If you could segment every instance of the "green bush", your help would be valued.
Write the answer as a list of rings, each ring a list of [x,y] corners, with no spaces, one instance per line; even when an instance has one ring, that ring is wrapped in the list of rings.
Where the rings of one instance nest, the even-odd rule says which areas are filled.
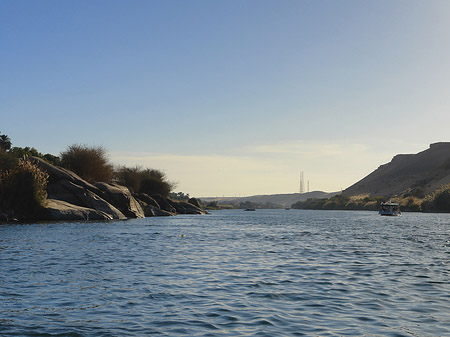
[[[25,216],[34,216],[44,204],[47,196],[46,189],[48,181],[48,174],[40,169],[34,164],[25,160],[19,160],[18,164],[12,169],[0,171],[0,209],[7,211],[12,209],[16,213]]]
[[[67,150],[61,153],[61,166],[62,166],[74,172],[84,179],[90,182],[110,182],[113,177],[113,165],[109,163],[109,160],[107,156],[106,151],[103,147],[99,146],[88,147],[87,145],[80,145],[76,144],[68,147]]]
[[[60,165],[60,158],[56,156],[49,154],[45,154],[45,155],[41,153],[33,147],[23,147],[25,148],[19,147],[12,147],[8,152],[14,157],[20,159],[30,156],[38,157],[44,160],[53,165]]]
[[[171,192],[175,188],[176,184],[167,180],[165,173],[159,170],[151,169],[143,169],[142,167],[136,166],[131,168],[123,166],[117,169],[115,173],[115,180],[116,182],[129,188],[133,191],[150,195],[160,194],[164,197],[168,197]]]

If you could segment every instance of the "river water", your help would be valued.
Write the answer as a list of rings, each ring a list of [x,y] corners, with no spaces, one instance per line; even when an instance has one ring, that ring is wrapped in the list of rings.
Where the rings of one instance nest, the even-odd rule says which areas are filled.
[[[400,217],[381,217],[375,212],[284,210],[259,210],[252,212],[235,210],[214,212],[208,215],[167,217],[107,222],[77,222],[0,225],[0,336],[7,336],[347,336],[450,336],[450,214],[405,213]]]

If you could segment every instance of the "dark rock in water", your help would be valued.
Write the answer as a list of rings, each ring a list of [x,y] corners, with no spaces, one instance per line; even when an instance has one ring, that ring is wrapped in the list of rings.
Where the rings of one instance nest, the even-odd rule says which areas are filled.
[[[133,196],[128,188],[117,184],[97,183],[96,182],[95,186],[100,189],[103,193],[104,198],[109,202],[114,205],[126,216],[130,218],[144,218],[145,216],[144,212],[139,204]]]
[[[174,214],[177,213],[177,210],[169,203],[167,199],[166,199],[160,195],[154,195],[150,196],[159,204],[161,210]]]
[[[161,208],[157,201],[148,195],[144,193],[136,193],[132,195],[136,198],[134,199],[140,200],[144,202],[148,205],[161,209]]]
[[[192,204],[188,202],[179,202],[178,204],[185,209],[185,214],[204,214],[206,213],[203,209]]]
[[[156,206],[146,204],[145,202],[139,199],[137,199],[140,205],[143,210],[146,217],[163,216],[173,216],[177,214],[172,213],[162,210],[158,207],[154,207]]]
[[[202,206],[198,200],[199,199],[194,198],[190,198],[188,201],[188,203],[193,205],[201,209],[202,209]]]
[[[177,214],[169,212],[159,209],[155,208],[154,210],[155,216],[174,216]]]
[[[178,214],[186,214],[186,210],[185,207],[184,207],[177,202],[174,201],[170,199],[167,199],[167,202],[175,209]]]
[[[109,220],[113,219],[112,216],[104,212],[71,204],[60,200],[48,199],[46,209],[46,220],[56,220],[60,221],[67,220]]]
[[[0,221],[7,221],[8,219],[8,218],[7,214],[0,210]]]
[[[155,207],[149,205],[143,201],[139,199],[135,198],[140,205],[144,213],[145,217],[152,217],[156,216],[154,210]]]
[[[167,199],[168,203],[170,203],[170,205],[176,209],[177,213],[182,214],[205,214],[205,213],[201,208],[197,207],[190,203],[181,201],[179,202],[174,201],[170,199]]]

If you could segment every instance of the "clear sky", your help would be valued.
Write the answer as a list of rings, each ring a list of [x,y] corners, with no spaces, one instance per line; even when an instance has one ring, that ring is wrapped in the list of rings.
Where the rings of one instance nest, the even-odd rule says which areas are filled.
[[[426,149],[431,142],[450,141],[450,1],[446,0],[182,0],[64,0],[0,0],[0,131],[10,137],[14,146],[33,146],[43,153],[58,154],[72,144],[103,145],[107,150],[113,163],[162,169],[172,181],[178,182],[177,190],[196,196],[231,196],[299,192],[299,172],[304,171],[305,183],[309,180],[311,190],[336,191],[350,186],[399,153],[416,153]]]

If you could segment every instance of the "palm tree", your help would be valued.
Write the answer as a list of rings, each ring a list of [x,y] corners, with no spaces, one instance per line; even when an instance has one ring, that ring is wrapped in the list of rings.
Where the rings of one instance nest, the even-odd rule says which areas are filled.
[[[0,148],[6,151],[10,149],[12,145],[10,138],[6,135],[0,135]]]

